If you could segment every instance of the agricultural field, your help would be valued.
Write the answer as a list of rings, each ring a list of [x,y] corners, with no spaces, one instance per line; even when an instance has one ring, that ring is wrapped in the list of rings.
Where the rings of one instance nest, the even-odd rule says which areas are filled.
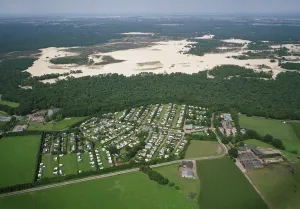
[[[287,165],[282,165],[278,164],[270,165],[262,169],[255,169],[247,171],[247,175],[262,194],[270,206],[275,209],[295,209],[300,208],[300,171],[299,173],[300,167],[300,159],[298,162],[292,165],[296,168],[296,173],[294,174],[289,171]]]
[[[201,161],[197,163],[198,176],[199,176],[201,184],[199,200],[199,207],[205,209],[229,209],[236,208],[251,209],[255,208],[264,209],[268,209],[268,207],[243,174],[233,162],[229,158],[225,157],[225,158]]]
[[[217,142],[211,141],[205,141],[195,140],[191,140],[190,144],[185,154],[185,159],[192,158],[205,157],[215,155],[217,155],[223,149],[219,149],[219,146]]]
[[[24,136],[4,137],[0,140],[0,171],[1,169],[0,176],[0,187],[4,187],[17,184],[29,183],[33,182],[36,169],[37,155],[39,150],[40,140],[41,137],[38,135],[32,135],[28,136]]]
[[[198,207],[194,201],[189,200],[183,195],[181,190],[177,190],[173,187],[160,185],[157,182],[149,180],[148,176],[139,172],[137,173],[127,174],[108,178],[90,181],[42,191],[34,192],[29,194],[0,199],[0,208],[19,209],[19,208],[28,209],[32,209],[33,204],[35,209],[72,208],[72,209],[93,208],[103,207],[109,209],[117,208],[128,209],[154,209],[172,209],[176,208],[185,209],[198,209]]]
[[[256,117],[252,117],[240,116],[240,124],[241,128],[245,128],[250,129],[257,131],[260,135],[265,136],[263,135],[269,134],[271,135],[275,138],[281,139],[282,140],[284,145],[288,151],[293,151],[297,150],[300,154],[300,138],[296,137],[299,132],[299,125],[296,123],[283,123],[283,121],[279,120],[268,119]]]
[[[65,119],[61,121],[53,123],[44,123],[46,124],[40,123],[30,124],[28,128],[28,130],[35,130],[48,131],[57,130],[61,130],[65,129],[69,127],[75,123],[76,123],[84,119],[84,117],[73,117],[70,119]]]
[[[4,105],[16,108],[17,107],[21,104],[13,102],[2,100],[0,100],[0,105]]]
[[[269,119],[257,117],[249,117],[242,115],[239,118],[240,126],[241,128],[245,128],[257,131],[260,135],[265,136],[263,135],[269,134],[276,138],[286,141],[288,140],[293,141],[298,140],[298,139],[293,129],[290,125],[289,123],[282,123],[285,121],[279,120]]]

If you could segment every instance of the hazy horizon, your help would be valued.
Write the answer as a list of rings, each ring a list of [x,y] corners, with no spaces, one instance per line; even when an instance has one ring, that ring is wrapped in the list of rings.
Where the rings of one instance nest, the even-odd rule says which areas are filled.
[[[257,0],[248,1],[236,0],[212,0],[208,1],[200,0],[189,0],[185,1],[179,0],[166,0],[162,1],[154,0],[112,0],[108,1],[86,0],[54,0],[50,1],[42,0],[0,0],[0,12],[1,16],[33,16],[62,15],[86,16],[91,15],[99,16],[104,15],[186,15],[241,15],[258,14],[262,15],[283,14],[287,15],[291,14],[295,15],[299,14],[300,1],[296,0],[288,0],[284,1],[280,0],[267,0],[263,1]]]

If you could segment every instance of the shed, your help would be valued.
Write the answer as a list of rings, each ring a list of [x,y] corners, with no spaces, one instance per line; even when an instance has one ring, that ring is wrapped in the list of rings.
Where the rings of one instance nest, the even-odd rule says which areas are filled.
[[[181,172],[183,178],[194,178],[194,172],[191,170],[183,170],[182,173]]]

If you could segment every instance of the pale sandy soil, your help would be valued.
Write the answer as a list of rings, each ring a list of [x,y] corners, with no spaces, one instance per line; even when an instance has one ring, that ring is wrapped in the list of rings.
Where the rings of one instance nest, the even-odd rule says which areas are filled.
[[[230,43],[243,44],[247,44],[251,42],[252,41],[247,40],[237,39],[232,38],[230,39],[222,40],[223,42]]]
[[[200,37],[195,37],[195,39],[205,39],[203,40],[207,39],[205,40],[209,39],[213,39],[215,36],[216,35],[207,34],[205,35],[204,35]]]
[[[154,33],[152,33],[148,32],[150,33],[146,32],[148,33],[142,32],[125,32],[127,33],[122,33],[120,34],[127,35],[154,35]]]
[[[83,65],[79,66],[74,64],[64,65],[55,65],[50,63],[49,60],[54,57],[60,55],[59,57],[75,55],[77,54],[63,51],[67,48],[54,48],[54,47],[42,49],[42,54],[38,60],[34,62],[33,66],[26,70],[34,76],[39,76],[52,73],[63,73],[68,72],[71,70],[80,70],[84,73],[72,74],[73,77],[92,76],[101,74],[114,73],[122,74],[128,76],[138,74],[142,72],[165,73],[173,73],[180,72],[189,74],[196,73],[200,71],[212,69],[213,67],[226,64],[237,65],[251,68],[260,72],[259,65],[263,64],[271,67],[275,77],[279,72],[286,71],[279,67],[277,62],[272,64],[269,59],[261,59],[239,60],[230,57],[234,56],[241,55],[243,51],[243,47],[239,52],[228,52],[213,54],[206,54],[203,56],[196,56],[183,53],[189,50],[188,46],[194,42],[184,40],[172,41],[158,42],[152,46],[141,48],[122,50],[106,53],[100,53],[88,56],[98,63],[102,58],[97,58],[99,55],[112,57],[119,60],[126,60],[123,62],[108,64],[103,66],[99,65],[85,66]],[[228,40],[224,42],[239,43],[249,43],[245,40],[232,39]],[[42,81],[52,83],[57,79],[50,79],[47,80]],[[269,69],[263,69],[263,71],[269,71]],[[66,77],[60,77],[60,79],[64,79]]]

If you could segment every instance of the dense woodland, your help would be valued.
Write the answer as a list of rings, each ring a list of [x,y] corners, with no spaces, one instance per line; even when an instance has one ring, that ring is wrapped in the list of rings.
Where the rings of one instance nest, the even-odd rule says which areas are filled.
[[[16,109],[10,108],[4,105],[0,106],[1,110],[6,111],[9,109],[15,113],[22,114],[27,114],[36,109],[42,109],[52,107],[61,107],[63,116],[84,116],[104,112],[120,111],[126,108],[148,104],[163,103],[180,103],[210,107],[217,109],[224,108],[235,108],[239,111],[248,115],[253,115],[280,118],[300,119],[300,74],[295,72],[288,72],[279,74],[276,80],[266,80],[254,78],[234,77],[230,79],[208,79],[206,71],[191,75],[179,73],[173,74],[141,74],[130,77],[114,74],[93,77],[71,78],[67,80],[61,80],[54,84],[44,84],[39,82],[35,82],[32,89],[25,90],[18,87],[28,78],[29,74],[20,72],[34,61],[31,59],[19,59],[15,60],[2,61],[0,67],[0,91],[2,95],[2,99],[21,103],[20,107]]]

